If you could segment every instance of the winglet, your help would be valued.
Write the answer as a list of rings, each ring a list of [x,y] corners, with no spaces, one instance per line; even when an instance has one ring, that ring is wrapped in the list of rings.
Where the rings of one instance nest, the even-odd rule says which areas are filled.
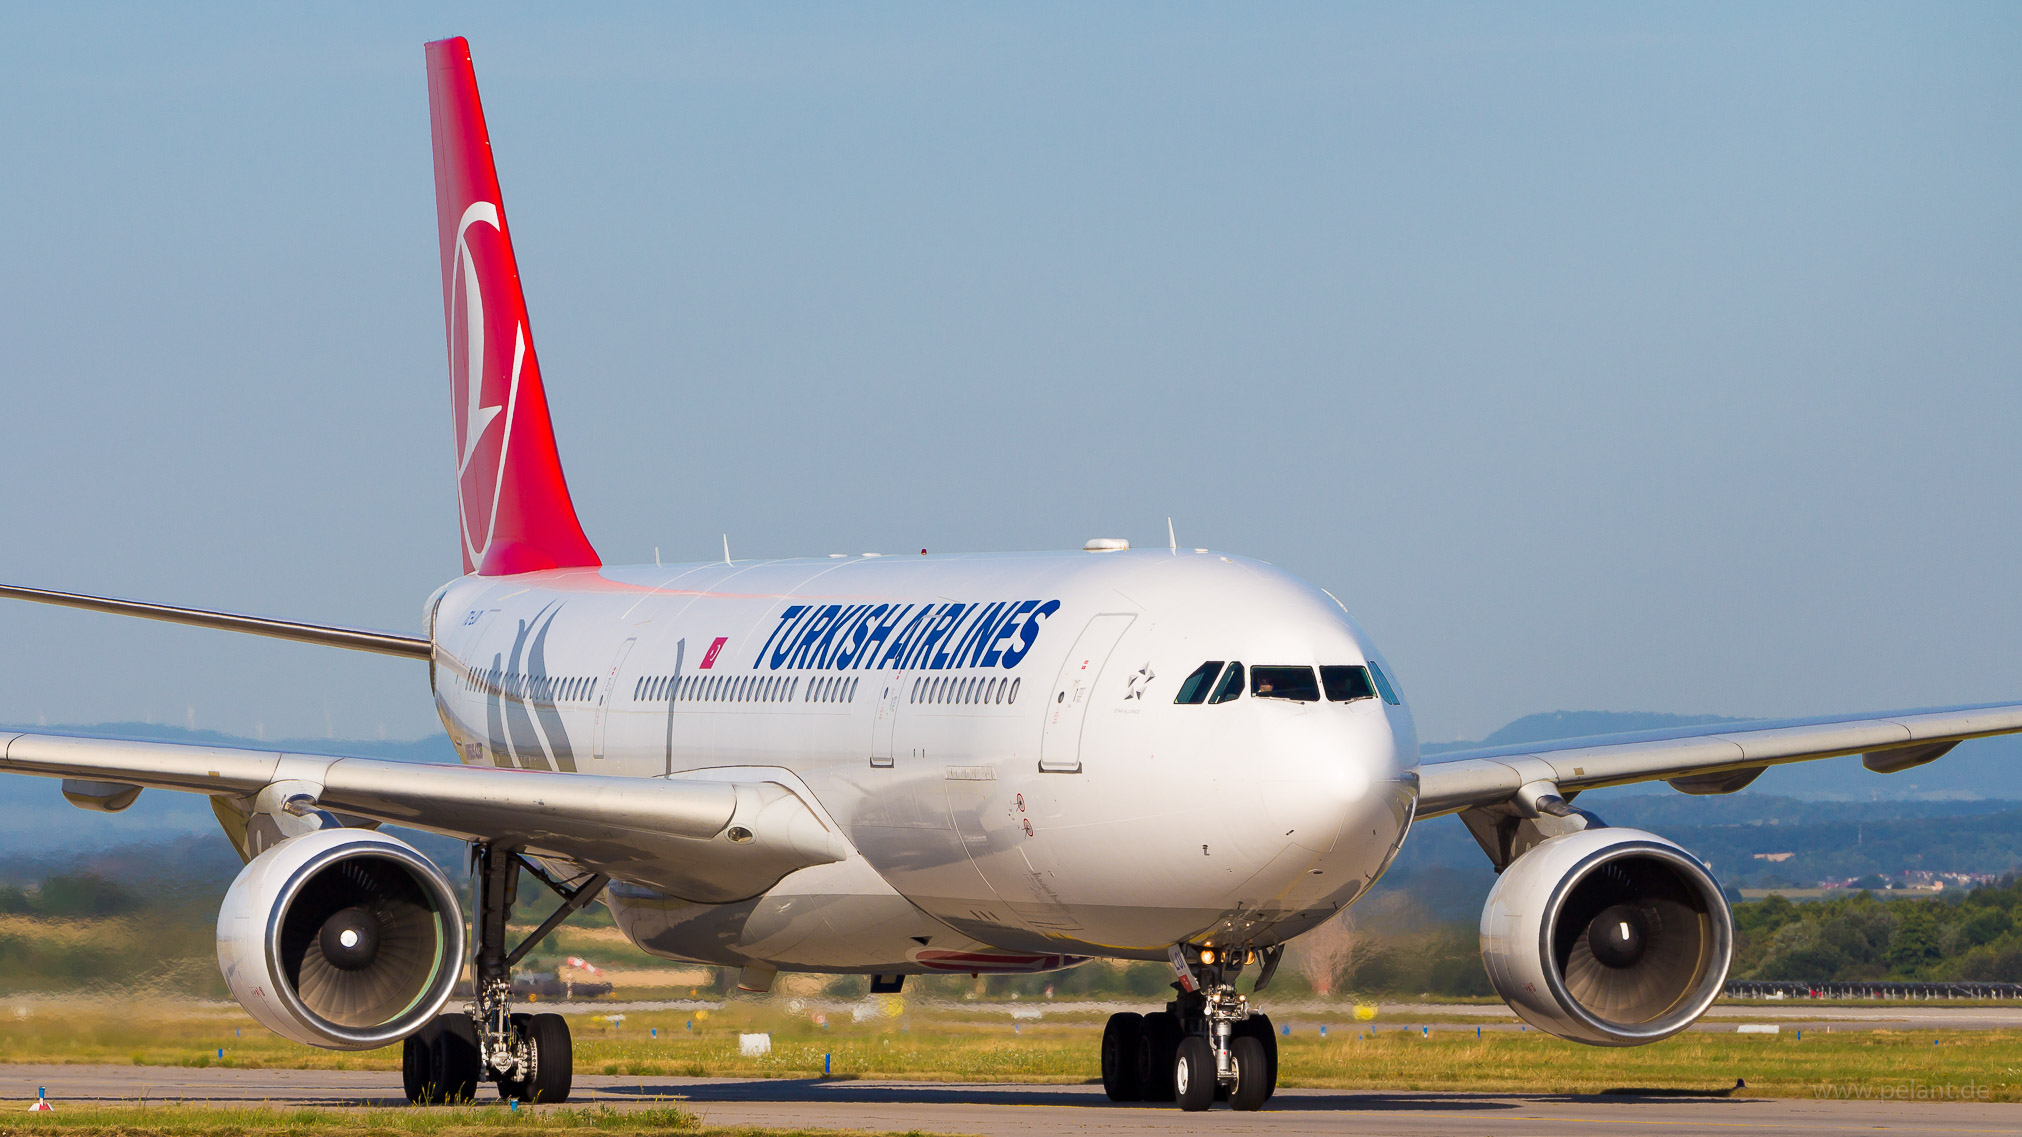
[[[491,576],[601,564],[577,519],[561,469],[467,41],[460,37],[426,44],[456,459],[461,538],[465,572]]]

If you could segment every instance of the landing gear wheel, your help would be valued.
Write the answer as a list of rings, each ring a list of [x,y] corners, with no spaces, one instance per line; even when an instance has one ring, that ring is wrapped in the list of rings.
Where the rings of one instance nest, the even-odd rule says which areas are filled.
[[[481,1071],[475,1027],[467,1014],[453,1013],[439,1016],[403,1042],[402,1068],[403,1086],[409,1102],[423,1104],[461,1103],[471,1100],[475,1095]]]
[[[1141,1100],[1149,1102],[1166,1102],[1174,1100],[1175,1091],[1174,1082],[1175,1061],[1182,1037],[1182,1030],[1177,1016],[1167,1010],[1144,1015],[1141,1041],[1138,1050],[1138,1064]]]
[[[1110,1100],[1117,1102],[1133,1102],[1141,1100],[1143,1095],[1143,1079],[1139,1053],[1144,1033],[1144,1016],[1134,1013],[1112,1014],[1105,1027],[1100,1052],[1102,1079],[1105,1091]]]
[[[530,1082],[523,1079],[493,1073],[499,1095],[502,1100],[532,1101],[532,1087]],[[532,1014],[514,1013],[509,1016],[515,1040],[525,1039],[530,1035]],[[538,1070],[538,1059],[536,1059],[536,1070]]]
[[[1245,1035],[1231,1038],[1231,1064],[1238,1078],[1228,1094],[1232,1108],[1243,1111],[1253,1111],[1261,1109],[1270,1095],[1269,1067],[1263,1043],[1253,1036]]]
[[[516,1035],[528,1042],[533,1061],[531,1077],[518,1079],[501,1079],[498,1086],[501,1097],[529,1103],[555,1104],[567,1101],[572,1089],[572,1041],[565,1020],[558,1014],[545,1013],[536,1015],[514,1014],[511,1018]]]
[[[1234,1033],[1236,1037],[1246,1036],[1256,1038],[1263,1046],[1266,1068],[1264,1099],[1269,1100],[1275,1093],[1278,1071],[1278,1058],[1277,1035],[1268,1016],[1260,1012],[1252,1012],[1249,1018],[1236,1025]]]
[[[1212,1107],[1218,1082],[1215,1059],[1209,1041],[1197,1034],[1184,1039],[1178,1048],[1173,1068],[1173,1083],[1175,1098],[1183,1111],[1203,1111]]]

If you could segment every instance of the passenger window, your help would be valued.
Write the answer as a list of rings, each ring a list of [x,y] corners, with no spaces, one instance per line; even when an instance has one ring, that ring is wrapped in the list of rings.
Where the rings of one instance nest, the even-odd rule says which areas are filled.
[[[1194,705],[1204,703],[1208,698],[1215,678],[1223,667],[1225,661],[1209,661],[1204,663],[1187,677],[1180,686],[1174,702],[1178,704]]]
[[[1400,699],[1393,686],[1377,664],[1372,660],[1368,665],[1374,684],[1384,701],[1391,705],[1401,705]]]
[[[1240,697],[1244,686],[1245,672],[1244,666],[1239,662],[1230,662],[1209,702],[1214,705],[1234,700]]]
[[[1254,697],[1310,702],[1320,701],[1320,691],[1312,668],[1304,666],[1259,666],[1251,669],[1250,690]]]

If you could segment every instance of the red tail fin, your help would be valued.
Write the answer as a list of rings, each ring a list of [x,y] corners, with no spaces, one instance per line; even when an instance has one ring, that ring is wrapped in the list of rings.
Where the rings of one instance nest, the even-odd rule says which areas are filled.
[[[576,518],[558,457],[467,41],[460,37],[426,44],[457,468],[457,484],[465,573],[500,575],[601,564]]]

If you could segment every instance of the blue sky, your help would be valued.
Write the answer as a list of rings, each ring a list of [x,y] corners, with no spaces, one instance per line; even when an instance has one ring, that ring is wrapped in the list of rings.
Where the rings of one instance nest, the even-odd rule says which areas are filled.
[[[1340,594],[1395,662],[1429,739],[1477,737],[1519,714],[1567,707],[1765,716],[2022,697],[2016,439],[2022,423],[2022,8],[1842,4],[1759,6],[602,6],[588,19],[536,7],[10,7],[1,17],[0,329],[6,345],[0,580],[412,630],[426,595],[457,569],[422,41],[453,33],[472,39],[568,474],[591,538],[611,561],[713,557],[726,530],[738,555],[1072,547],[1098,534],[1213,546],[1273,560]],[[0,721],[149,718],[251,734],[415,737],[435,727],[421,669],[403,662],[27,606],[0,606]]]

